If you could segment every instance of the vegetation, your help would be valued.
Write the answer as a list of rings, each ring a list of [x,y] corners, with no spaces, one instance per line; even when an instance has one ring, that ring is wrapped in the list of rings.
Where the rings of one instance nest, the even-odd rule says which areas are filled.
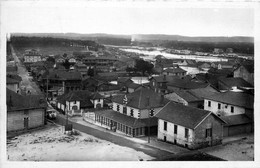
[[[126,70],[128,73],[132,73],[141,72],[143,76],[144,75],[146,74],[144,73],[150,74],[154,73],[153,72],[154,65],[149,62],[145,61],[142,59],[137,59],[136,62],[135,67],[127,67]]]
[[[196,51],[207,52],[211,52],[215,49],[213,48],[219,48],[224,50],[224,51],[228,48],[233,48],[233,52],[235,53],[254,54],[254,43],[240,42],[220,42],[216,43],[210,42],[197,42],[179,41],[169,41],[161,44],[162,47],[177,49],[184,50],[182,49],[186,49]]]

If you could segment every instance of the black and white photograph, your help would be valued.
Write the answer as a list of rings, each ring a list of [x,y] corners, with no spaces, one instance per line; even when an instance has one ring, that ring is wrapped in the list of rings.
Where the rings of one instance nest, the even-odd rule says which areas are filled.
[[[73,1],[12,0],[1,2],[1,64],[2,68],[1,75],[1,162],[0,167],[77,167],[101,167],[105,165],[113,167],[192,167],[196,166],[217,167],[260,167],[257,155],[258,123],[259,119],[257,98],[256,77],[258,71],[257,62],[259,38],[259,2],[181,1],[172,2],[166,1]]]

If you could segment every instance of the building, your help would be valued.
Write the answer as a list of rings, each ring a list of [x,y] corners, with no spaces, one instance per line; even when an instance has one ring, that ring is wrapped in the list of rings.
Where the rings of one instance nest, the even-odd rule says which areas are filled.
[[[180,77],[176,76],[160,75],[162,76],[154,76],[149,79],[150,83],[150,88],[154,90],[155,92],[160,93],[167,93],[167,84],[172,81],[176,79],[180,79]]]
[[[56,104],[57,108],[61,110],[65,113],[68,112],[68,115],[73,116],[78,115],[82,116],[82,114],[85,110],[95,108],[95,109],[98,108],[98,109],[103,108],[103,97],[98,93],[92,93],[88,91],[84,91],[82,90],[80,91],[70,91],[69,93],[62,95],[57,98],[57,102]]]
[[[112,110],[98,111],[94,112],[95,118],[93,118],[95,124],[99,125],[104,127],[126,135],[128,136],[137,137],[148,135],[150,134],[153,135],[157,133],[157,120],[154,116],[165,104],[167,101],[161,96],[150,89],[145,88],[141,88],[135,92],[123,95],[117,95],[112,98],[112,103],[113,105]]]
[[[209,83],[201,82],[197,82],[189,80],[181,79],[176,79],[168,83],[167,84],[167,88],[169,91],[180,90],[186,90],[202,88],[210,87],[211,88],[210,84]]]
[[[223,125],[225,122],[213,113],[209,111],[204,110],[195,108],[188,106],[184,106],[180,104],[172,102],[168,102],[156,115],[158,119],[158,133],[157,138],[160,140],[171,143],[180,145],[190,149],[196,149],[220,144],[222,143]]]
[[[167,69],[163,71],[163,75],[170,75],[182,77],[186,76],[186,71],[181,68],[175,67],[177,68],[167,68]]]
[[[27,131],[27,130],[39,127],[44,126],[45,122],[45,116],[47,104],[45,100],[41,97],[37,95],[33,95],[23,96],[12,91],[8,89],[6,89],[6,93],[7,115],[7,132],[18,131]]]
[[[54,70],[53,69],[46,72],[42,75],[40,85],[41,89],[42,89],[49,92],[51,98],[52,96],[52,99],[54,95],[61,95],[72,90],[80,90],[82,86],[82,77],[80,72],[76,71],[55,70]],[[61,92],[59,91],[60,89],[61,91]]]
[[[242,64],[235,69],[234,72],[234,77],[240,77],[242,78],[249,83],[254,86],[254,63],[249,63],[251,64]]]
[[[165,97],[167,99],[174,102],[184,104],[182,105],[189,106],[187,105],[198,108],[202,108],[204,106],[202,106],[204,102],[204,99],[200,97],[198,97],[193,94],[189,91],[183,90],[175,90],[174,92],[166,94]]]
[[[22,80],[22,78],[20,76],[16,75],[12,75],[8,74],[6,77],[6,87],[11,90],[15,92],[16,93],[20,93],[20,84]]]
[[[113,70],[115,66],[114,65],[118,60],[117,58],[107,57],[101,56],[103,57],[87,57],[82,60],[83,63],[89,67],[95,67],[96,70],[100,71],[109,72]]]
[[[244,90],[251,90],[255,88],[249,83],[247,82],[242,78],[238,77],[236,78],[219,78],[218,83],[218,89],[221,91],[227,91],[231,90],[232,92],[232,90],[236,91],[237,89],[241,89],[240,91],[242,92]]]
[[[225,116],[242,114],[246,114],[249,116],[253,116],[254,102],[254,96],[246,93],[234,92],[227,91],[229,92],[219,93],[218,93],[205,97],[204,102],[204,109],[207,110],[211,111],[216,114],[220,116]]]
[[[42,57],[41,54],[40,54],[35,50],[33,49],[29,51],[24,55],[24,63],[31,63],[35,62],[42,61],[41,58]]]

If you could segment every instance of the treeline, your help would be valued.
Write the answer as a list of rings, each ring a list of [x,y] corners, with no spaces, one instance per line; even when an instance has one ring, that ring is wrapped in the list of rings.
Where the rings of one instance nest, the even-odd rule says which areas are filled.
[[[88,40],[76,40],[59,38],[45,37],[34,37],[16,36],[11,36],[11,43],[16,47],[35,47],[54,46],[58,47],[67,46],[71,46],[69,45],[78,46],[89,46],[87,47],[91,50],[97,51],[100,48],[104,48],[104,46],[99,44],[94,41]]]
[[[220,42],[216,43],[202,42],[193,42],[175,41],[170,41],[159,44],[163,47],[177,49],[182,50],[186,49],[194,51],[207,52],[211,52],[215,49],[213,48],[219,48],[224,50],[225,52],[227,48],[233,48],[233,52],[235,53],[254,54],[254,43],[240,42]]]
[[[124,46],[130,45],[131,43],[131,39],[129,38],[130,39],[121,38],[105,37],[97,37],[98,43],[108,45]]]

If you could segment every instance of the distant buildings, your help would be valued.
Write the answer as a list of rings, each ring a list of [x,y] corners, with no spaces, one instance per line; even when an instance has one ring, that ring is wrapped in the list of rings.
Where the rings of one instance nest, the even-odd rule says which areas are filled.
[[[254,85],[254,64],[252,63],[250,64],[241,64],[238,68],[234,70],[234,77],[240,77],[244,79],[246,81],[252,85]]]
[[[24,55],[24,63],[31,63],[41,61],[41,57],[43,57],[35,50],[33,49],[29,51]]]

